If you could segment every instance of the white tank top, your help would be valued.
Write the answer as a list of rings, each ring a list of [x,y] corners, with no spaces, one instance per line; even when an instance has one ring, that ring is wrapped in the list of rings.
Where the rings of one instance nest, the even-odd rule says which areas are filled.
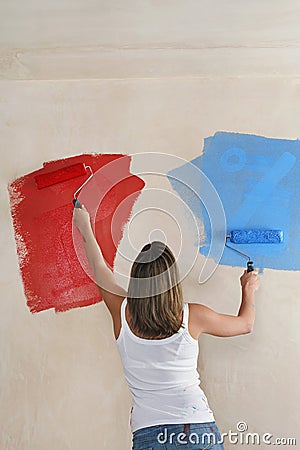
[[[204,393],[199,385],[200,381],[197,369],[197,362],[199,350],[198,341],[191,336],[188,330],[188,320],[189,308],[186,302],[184,306],[183,323],[184,327],[171,336],[163,339],[146,339],[136,336],[130,329],[125,316],[125,309],[127,302],[126,297],[121,306],[121,331],[116,341],[123,365],[126,379],[133,398],[130,425],[133,432],[141,428],[157,425],[185,423],[196,423],[211,422],[215,420]]]

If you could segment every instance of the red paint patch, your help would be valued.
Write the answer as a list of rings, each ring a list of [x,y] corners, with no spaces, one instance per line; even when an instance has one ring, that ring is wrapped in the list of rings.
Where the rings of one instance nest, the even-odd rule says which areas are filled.
[[[25,294],[31,313],[53,308],[57,311],[64,311],[71,308],[91,305],[101,300],[98,288],[86,272],[90,272],[84,252],[82,240],[77,229],[72,233],[73,194],[88,177],[88,173],[44,188],[38,189],[35,177],[78,163],[84,163],[90,166],[95,174],[78,196],[79,201],[84,204],[90,213],[96,237],[107,263],[112,267],[116,256],[117,246],[121,240],[124,226],[129,219],[133,205],[144,186],[144,181],[129,172],[131,157],[124,155],[85,155],[44,163],[43,168],[17,179],[8,186],[20,269],[24,286]]]

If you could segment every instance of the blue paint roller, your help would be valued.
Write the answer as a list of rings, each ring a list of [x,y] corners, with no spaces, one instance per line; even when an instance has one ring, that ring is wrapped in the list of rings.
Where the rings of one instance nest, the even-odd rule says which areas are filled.
[[[278,229],[260,229],[240,230],[236,229],[231,231],[229,235],[226,238],[225,246],[245,257],[248,259],[247,266],[247,272],[250,272],[254,270],[254,264],[249,256],[232,247],[227,244],[227,240],[230,240],[231,243],[238,244],[279,244],[283,242],[284,236],[283,231]]]

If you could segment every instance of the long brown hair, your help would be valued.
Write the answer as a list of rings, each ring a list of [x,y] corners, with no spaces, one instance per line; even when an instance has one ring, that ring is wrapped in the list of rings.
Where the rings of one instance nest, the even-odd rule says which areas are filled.
[[[132,266],[127,298],[131,327],[139,336],[147,338],[163,338],[171,336],[181,328],[182,324],[182,314],[184,305],[181,284],[178,270],[174,255],[167,245],[159,241],[155,241],[145,245],[136,258]]]

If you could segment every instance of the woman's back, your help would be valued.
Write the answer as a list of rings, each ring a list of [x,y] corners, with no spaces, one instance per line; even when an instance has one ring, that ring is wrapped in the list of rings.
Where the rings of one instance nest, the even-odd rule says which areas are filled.
[[[213,414],[208,405],[206,397],[200,387],[199,375],[197,371],[197,362],[199,349],[197,340],[190,335],[188,328],[189,304],[184,304],[182,327],[172,336],[162,339],[142,339],[132,332],[126,319],[125,309],[127,304],[126,297],[121,306],[121,331],[116,341],[124,368],[125,377],[133,397],[133,405],[131,419],[132,431],[145,427],[162,424],[210,422],[214,421]]]

